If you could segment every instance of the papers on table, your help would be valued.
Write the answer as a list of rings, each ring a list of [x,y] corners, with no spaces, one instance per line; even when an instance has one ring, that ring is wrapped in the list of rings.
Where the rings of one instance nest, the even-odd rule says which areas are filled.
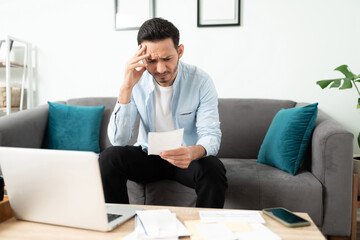
[[[199,211],[200,220],[185,221],[186,228],[177,218],[175,214],[166,209],[160,210],[151,210],[137,211],[137,215],[135,221],[135,231],[120,240],[176,240],[181,236],[189,236],[191,232],[191,240],[258,240],[262,239],[273,240],[281,240],[281,238],[264,225],[265,221],[258,211],[241,210],[225,211],[221,210],[205,211]]]
[[[202,220],[185,221],[186,226],[192,234],[190,239],[199,240],[213,240],[217,239],[228,240],[255,240],[259,239],[276,240],[281,240],[281,238],[265,226],[262,224],[266,222],[258,211],[237,210],[231,211],[199,211],[200,219]]]
[[[162,151],[176,149],[181,147],[183,136],[184,128],[180,129],[174,130],[173,131],[161,132],[149,132],[148,137],[148,154],[151,155],[159,155]]]
[[[225,240],[237,240],[237,236],[224,225],[224,223],[214,223],[210,224],[201,224],[196,227],[200,230],[202,236],[207,240],[220,240],[218,239]]]
[[[159,210],[151,210],[137,211],[135,222],[135,231],[129,235],[122,239],[124,240],[147,239],[175,240],[180,236],[188,236],[191,234],[184,225],[177,219],[175,214],[170,212],[168,209],[163,209]]]
[[[248,231],[236,232],[236,236],[237,236],[239,240],[261,240],[265,239],[270,240],[281,240],[281,237],[280,237],[273,232],[268,228],[262,224],[258,223],[250,223],[251,226],[253,230],[252,231]]]
[[[219,210],[221,211],[199,211],[200,219],[203,222],[238,222],[259,223],[265,223],[265,221],[262,217],[258,211],[239,210],[233,211],[223,211]]]
[[[281,238],[261,223],[232,222],[216,222],[206,223],[199,220],[193,220],[189,221],[184,222],[186,226],[191,233],[191,239],[194,240],[216,240],[214,239],[231,240],[235,239],[238,240],[264,240],[262,239],[271,240],[281,240]],[[220,238],[219,236],[224,236]]]

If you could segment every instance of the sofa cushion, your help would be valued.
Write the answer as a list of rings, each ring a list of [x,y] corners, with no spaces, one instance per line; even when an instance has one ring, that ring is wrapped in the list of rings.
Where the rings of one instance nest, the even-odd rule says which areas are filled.
[[[257,162],[267,164],[276,167],[293,175],[298,171],[300,165],[309,142],[317,117],[317,102],[306,106],[287,109],[281,109],[274,118],[268,130],[260,149]]]
[[[68,105],[48,102],[49,106],[49,117],[48,124],[44,146],[46,148],[53,149],[72,150],[100,152],[99,143],[99,136],[102,114],[105,107],[104,106],[96,107],[88,107]]]
[[[292,211],[299,212],[304,212],[308,213],[317,226],[322,226],[323,208],[323,188],[321,183],[310,172],[301,170],[294,176],[276,168],[268,165],[257,163],[255,159],[220,158],[227,170],[228,186],[224,208],[235,209],[245,209],[260,210],[264,208],[277,207],[284,207]]]
[[[111,115],[114,109],[117,99],[116,97],[91,97],[87,98],[77,98],[69,99],[66,103],[70,105],[89,106],[100,106],[104,105],[105,107],[103,114],[100,132],[100,137],[99,141],[100,147],[100,151],[102,151],[108,147],[112,146],[109,140],[107,133],[107,129],[110,118]],[[133,136],[128,145],[132,145],[136,142],[138,134],[138,130],[140,121],[140,117],[138,115],[135,125]]]
[[[231,158],[256,159],[261,145],[272,120],[278,111],[283,108],[290,108],[294,107],[296,103],[293,101],[288,100],[266,99],[223,99],[219,98],[219,119],[220,117],[222,135],[220,148],[217,156],[221,158]]]
[[[99,138],[100,151],[102,151],[106,148],[111,146],[111,144],[108,138],[107,133],[107,128],[111,114],[112,113],[117,100],[117,98],[115,97],[90,97],[86,98],[75,98],[67,100],[66,104],[70,105],[87,106],[105,106],[105,109],[103,113],[101,126],[100,131],[100,140]]]

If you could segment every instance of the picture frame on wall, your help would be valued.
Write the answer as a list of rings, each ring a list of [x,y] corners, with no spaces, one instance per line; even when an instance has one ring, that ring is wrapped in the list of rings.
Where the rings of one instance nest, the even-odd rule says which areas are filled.
[[[142,24],[147,20],[155,16],[155,0],[115,0],[115,30],[135,30],[139,29]]]
[[[240,0],[197,0],[197,27],[211,27],[232,26],[240,26]]]

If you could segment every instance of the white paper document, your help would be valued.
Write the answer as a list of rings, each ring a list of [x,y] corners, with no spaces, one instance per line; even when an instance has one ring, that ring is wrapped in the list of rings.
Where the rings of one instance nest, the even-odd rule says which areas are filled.
[[[116,239],[119,240],[179,240],[179,238],[177,237],[161,238],[163,237],[159,238],[153,238],[147,237],[144,235],[141,236],[136,232],[135,231],[122,238]]]
[[[179,236],[188,236],[191,234],[184,225],[179,221],[174,213],[172,213],[167,209],[163,209],[159,210],[151,210],[137,211],[135,222],[135,231],[123,239],[129,240],[136,239],[158,239],[167,240],[178,239]]]
[[[258,211],[244,210],[224,211],[222,210],[218,211],[214,210],[216,211],[199,211],[200,219],[203,222],[238,222],[259,223],[265,223],[265,221],[261,215]]]
[[[237,235],[232,232],[222,223],[212,223],[214,224],[209,224],[199,225],[198,227],[201,233],[205,240],[238,240]]]
[[[174,130],[173,131],[161,132],[149,132],[148,137],[148,155],[159,155],[162,151],[176,149],[181,147],[182,142],[183,138],[184,128],[180,129]]]
[[[271,240],[281,240],[281,237],[276,234],[273,232],[268,228],[262,224],[260,223],[251,223],[251,227],[253,228],[253,231],[250,231],[236,232],[236,234],[239,240],[264,240],[262,239]]]
[[[153,238],[147,237],[144,235],[141,236],[136,232],[135,231],[131,233],[124,237],[123,237],[115,240],[179,240],[179,238],[178,237],[160,238]]]

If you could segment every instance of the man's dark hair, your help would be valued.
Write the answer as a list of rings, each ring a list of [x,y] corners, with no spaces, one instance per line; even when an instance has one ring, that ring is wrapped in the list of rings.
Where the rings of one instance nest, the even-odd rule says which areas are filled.
[[[153,42],[159,41],[164,39],[171,38],[173,41],[175,49],[178,49],[180,35],[179,37],[179,30],[170,22],[162,18],[153,18],[144,22],[140,28],[138,32],[137,38],[138,44],[139,45],[145,40],[147,40]]]

